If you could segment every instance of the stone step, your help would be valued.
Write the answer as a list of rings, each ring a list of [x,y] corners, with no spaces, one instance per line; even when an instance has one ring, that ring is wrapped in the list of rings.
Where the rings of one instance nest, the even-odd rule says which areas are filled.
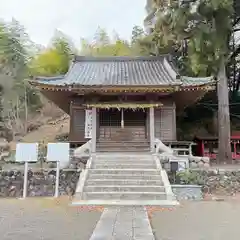
[[[83,192],[82,196],[82,200],[137,200],[165,200],[167,199],[167,195],[163,192]],[[77,198],[77,193],[76,196]]]
[[[105,206],[109,207],[124,206],[161,206],[161,208],[167,208],[180,205],[179,204],[179,202],[175,200],[165,200],[167,199],[161,200],[116,200],[110,200],[112,199],[104,200],[98,200],[100,199],[94,200],[83,200],[79,197],[76,197],[76,195],[73,199],[72,206]]]
[[[105,158],[103,157],[99,158],[95,158],[91,161],[97,163],[101,162],[114,163],[120,162],[137,163],[142,163],[146,162],[147,163],[151,162],[155,163],[155,160],[152,158],[139,158],[141,157],[137,158],[121,158],[116,156],[115,158],[114,156],[111,158]]]
[[[129,157],[138,158],[139,156],[144,157],[152,157],[152,154],[150,153],[138,153],[140,152],[131,153],[125,152],[127,153],[121,152],[116,152],[114,153],[98,153],[94,156],[97,157],[103,157],[101,156],[109,157],[114,156],[118,154],[121,157]]]
[[[123,157],[120,155],[114,155],[116,156],[112,155],[114,156],[100,156],[100,157],[98,156],[94,158],[93,157],[93,161],[115,161],[113,162],[122,161],[130,161],[134,162],[143,161],[154,161],[153,157],[142,156],[142,157],[140,156],[136,157],[128,156],[130,157],[125,156]]]
[[[118,149],[120,151],[125,150],[126,152],[129,148],[130,150],[134,149],[138,150],[142,148],[145,149],[150,149],[150,146],[148,145],[132,145],[126,146],[128,145],[121,145],[123,146],[119,145],[96,145],[96,148],[99,149],[107,149],[111,150],[114,149]]]
[[[141,138],[129,139],[131,140],[127,139],[123,139],[125,140],[120,139],[116,140],[104,138],[99,138],[97,141],[97,143],[115,143],[117,144],[125,142],[123,143],[130,143],[128,144],[135,143],[150,143],[150,141],[146,138]]]
[[[97,153],[95,157],[96,159],[107,158],[111,159],[113,157],[122,158],[139,159],[137,158],[148,159],[153,158],[153,155],[150,153],[138,153],[138,154],[126,152],[127,153],[119,152],[112,152],[110,153]]]
[[[149,175],[159,175],[160,177],[160,171],[156,169],[133,169],[135,168],[129,169],[112,169],[108,168],[110,169],[89,169],[89,175],[92,174],[115,174],[122,175],[129,174],[134,176],[135,175],[142,175],[140,176]]]
[[[156,167],[157,166],[153,163],[136,163],[137,164],[129,163],[130,164],[124,163],[119,163],[115,162],[117,163],[105,163],[107,164],[93,163],[91,167],[91,168],[96,169],[133,169],[131,168],[138,169],[155,169]]]
[[[116,140],[108,139],[104,138],[106,139],[101,138],[103,139],[99,139],[98,138],[97,143],[119,143],[117,144],[124,143],[130,143],[128,144],[135,143],[150,143],[150,141],[148,139],[144,138],[140,138],[129,140],[123,140],[125,141],[121,140],[117,141]]]
[[[117,160],[112,159],[114,160],[95,160],[93,161],[91,166],[100,165],[106,165],[110,166],[123,165],[130,165],[130,163],[133,167],[137,165],[142,165],[142,164],[146,165],[150,165],[154,168],[156,168],[156,162],[153,160],[152,159],[148,160],[129,160],[125,159]]]
[[[149,185],[150,186],[132,185],[128,185],[124,186],[116,185],[115,186],[111,185],[97,185],[93,186],[85,186],[83,192],[165,192],[165,190],[163,186]]]
[[[144,181],[161,181],[161,175],[159,174],[135,174],[128,173],[118,174],[111,173],[109,174],[101,174],[89,173],[88,177],[88,181],[103,180],[101,181],[110,180],[108,181],[115,180],[124,181],[125,179],[128,181],[136,180],[139,181],[139,180]]]
[[[146,142],[136,141],[134,142],[98,142],[96,143],[98,147],[99,146],[149,146],[150,144],[150,142]]]
[[[95,164],[101,165],[99,164],[104,165],[112,166],[119,165],[135,165],[133,166],[138,165],[153,165],[155,169],[156,165],[156,162],[153,160],[152,159],[139,161],[137,160],[129,160],[125,159],[117,160],[111,159],[113,160],[100,160],[94,159],[92,162],[93,165],[97,165]]]
[[[101,148],[97,147],[96,150],[96,152],[130,152],[130,153],[138,151],[139,152],[150,152],[150,148],[144,148],[140,147],[139,149],[135,148],[120,148],[122,147],[116,148]]]
[[[116,186],[134,185],[149,186],[153,185],[153,186],[157,185],[159,186],[163,185],[162,181],[160,180],[149,180],[145,178],[143,180],[141,176],[139,176],[139,179],[130,179],[123,177],[120,179],[114,178],[107,175],[106,178],[106,179],[101,178],[99,179],[93,179],[91,175],[90,179],[87,179],[85,186],[105,185],[112,186]],[[160,178],[159,175],[158,177]]]
[[[128,155],[122,156],[122,154],[120,153],[117,154],[107,155],[106,156],[102,155],[94,157],[94,159],[99,160],[113,160],[111,159],[118,160],[129,160],[133,161],[140,160],[152,160],[155,159],[151,156],[143,155],[141,156],[140,154],[136,156],[130,155],[130,154],[127,156]]]

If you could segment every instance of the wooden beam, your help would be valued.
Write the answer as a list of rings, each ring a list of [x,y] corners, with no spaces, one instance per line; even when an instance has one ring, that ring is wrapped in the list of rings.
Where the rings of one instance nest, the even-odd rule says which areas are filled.
[[[97,134],[97,128],[96,130],[97,122],[97,113],[96,108],[92,108],[92,150],[91,148],[93,154],[94,153],[96,152],[96,148]]]

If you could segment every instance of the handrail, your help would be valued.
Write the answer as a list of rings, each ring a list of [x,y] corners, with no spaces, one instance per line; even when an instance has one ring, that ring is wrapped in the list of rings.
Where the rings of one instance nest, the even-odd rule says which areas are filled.
[[[160,172],[161,173],[161,177],[163,182],[167,197],[167,200],[175,200],[175,196],[172,190],[171,184],[170,184],[168,176],[166,172],[167,171],[162,169]]]
[[[163,152],[171,154],[173,154],[173,150],[169,147],[164,144],[160,139],[155,138],[156,153],[158,154],[160,150]]]
[[[84,144],[76,149],[74,151],[74,156],[77,157],[82,157],[88,155],[86,156],[90,156],[91,148],[91,144],[92,140],[90,140]],[[86,150],[88,150],[88,154],[87,155]]]
[[[83,169],[83,170],[80,175],[79,180],[77,184],[76,193],[80,194],[80,198],[82,198],[83,189],[85,184],[85,182],[88,176],[88,169]]]

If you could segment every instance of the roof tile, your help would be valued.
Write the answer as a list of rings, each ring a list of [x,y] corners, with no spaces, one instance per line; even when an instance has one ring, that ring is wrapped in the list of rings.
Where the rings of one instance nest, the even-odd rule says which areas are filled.
[[[128,86],[168,85],[176,85],[180,84],[180,80],[176,78],[177,73],[167,59],[167,56],[163,56],[159,57],[75,57],[75,59],[67,74],[62,78],[47,79],[47,84],[62,85],[100,86],[123,86],[130,85]],[[44,83],[42,79],[35,79],[42,83]]]
[[[177,70],[169,59],[168,54],[163,56],[153,57],[90,57],[76,56],[68,72],[65,76],[49,77],[39,77],[35,79],[38,83],[59,86],[77,85],[82,86],[150,86],[148,85],[157,86],[178,85],[183,87],[194,86],[198,86],[213,83],[214,79],[211,77],[204,77],[198,78],[182,76],[181,78],[178,78]]]

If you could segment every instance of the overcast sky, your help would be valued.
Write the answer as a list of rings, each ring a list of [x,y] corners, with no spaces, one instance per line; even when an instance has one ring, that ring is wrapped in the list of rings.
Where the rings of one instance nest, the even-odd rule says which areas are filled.
[[[126,39],[130,38],[132,27],[135,25],[142,25],[145,14],[144,8],[147,0],[1,0],[0,17],[8,21],[14,18],[24,25],[28,33],[33,41],[40,44],[47,45],[50,39],[53,35],[55,29],[59,29],[72,38],[75,43],[79,45],[81,37],[89,38],[92,37],[98,26],[105,28],[110,34],[114,30],[119,33],[120,36]]]

